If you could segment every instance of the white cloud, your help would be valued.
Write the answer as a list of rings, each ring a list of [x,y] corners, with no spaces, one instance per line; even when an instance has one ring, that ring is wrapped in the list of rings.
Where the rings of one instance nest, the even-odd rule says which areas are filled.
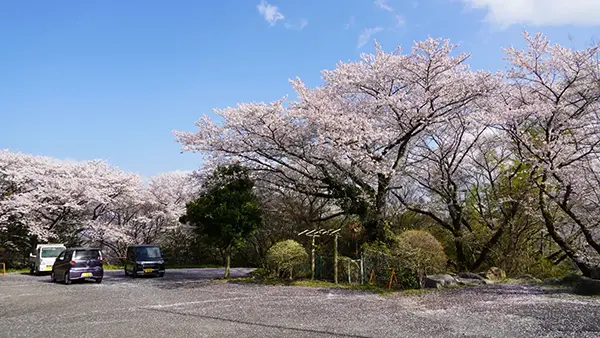
[[[374,3],[379,9],[385,10],[391,12],[395,11],[394,10],[387,2],[387,0],[375,0]]]
[[[293,30],[301,30],[305,28],[308,24],[308,20],[304,18],[302,18],[296,23],[285,22],[284,24],[285,28]]]
[[[283,20],[285,18],[283,14],[279,11],[278,7],[272,5],[268,3],[264,0],[261,0],[260,4],[257,7],[258,11],[271,26],[274,26],[279,20]]]
[[[364,46],[370,40],[373,35],[379,32],[383,31],[383,27],[378,26],[378,27],[371,28],[367,28],[362,30],[359,36],[357,48],[360,48]]]
[[[540,26],[565,25],[600,25],[600,0],[459,0],[473,8],[487,11],[487,20],[502,27],[506,27],[515,24],[528,24]]]

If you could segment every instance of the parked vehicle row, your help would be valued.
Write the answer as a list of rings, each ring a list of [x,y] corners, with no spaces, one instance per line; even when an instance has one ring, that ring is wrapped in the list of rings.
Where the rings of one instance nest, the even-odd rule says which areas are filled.
[[[62,281],[65,284],[71,284],[72,281],[79,280],[91,279],[100,284],[104,278],[103,257],[101,250],[94,248],[81,247],[73,248],[68,248],[61,244],[43,244],[36,247],[35,256],[32,252],[30,256],[31,262],[31,273],[37,275],[43,272],[50,272],[52,282]],[[147,244],[145,245],[136,245],[127,247],[127,254],[124,264],[124,269],[125,275],[129,275],[133,277],[144,275],[151,275],[163,277],[165,273],[165,265],[163,256],[159,246],[155,245]]]

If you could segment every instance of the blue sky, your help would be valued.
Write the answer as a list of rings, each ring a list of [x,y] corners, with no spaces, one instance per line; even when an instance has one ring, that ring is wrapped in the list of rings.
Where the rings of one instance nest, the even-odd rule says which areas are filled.
[[[501,46],[522,45],[521,31],[544,32],[555,42],[581,48],[600,36],[600,0],[549,0],[541,7],[538,0],[307,0],[301,1],[277,0],[163,1],[154,0],[102,1],[57,1],[7,0],[0,3],[0,148],[67,159],[83,160],[101,158],[124,169],[147,175],[174,170],[194,170],[200,165],[200,155],[191,153],[180,154],[180,145],[174,141],[172,130],[195,130],[193,123],[206,113],[244,101],[272,101],[292,92],[288,79],[298,76],[310,85],[319,85],[321,69],[332,69],[338,61],[357,60],[361,52],[371,52],[374,38],[390,51],[399,45],[409,49],[413,41],[431,36],[449,38],[473,55],[470,64],[475,69],[499,70],[503,68]]]

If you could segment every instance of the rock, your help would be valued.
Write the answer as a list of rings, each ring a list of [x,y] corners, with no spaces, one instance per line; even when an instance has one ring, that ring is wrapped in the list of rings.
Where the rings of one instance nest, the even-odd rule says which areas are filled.
[[[558,278],[551,278],[544,280],[544,282],[543,283],[547,285],[558,285],[562,284],[562,279]]]
[[[485,284],[485,280],[481,278],[467,278],[457,277],[459,278],[455,278],[458,284],[461,285],[476,285]]]
[[[596,279],[588,278],[590,277],[581,276],[578,281],[574,285],[573,290],[574,294],[591,296],[592,295],[600,295],[600,280]]]
[[[483,280],[486,279],[478,274],[470,272],[462,272],[457,275],[461,278],[472,279],[476,279]]]
[[[600,267],[596,267],[591,269],[590,277],[593,279],[600,280]]]
[[[573,286],[574,285],[579,281],[582,276],[580,275],[574,274],[570,274],[572,275],[568,275],[562,278],[560,284],[565,285],[569,285]]]
[[[450,275],[444,274],[440,274],[438,275],[429,275],[425,277],[424,282],[424,287],[427,288],[436,288],[438,289],[449,286],[453,286],[457,284],[457,280],[453,277]]]
[[[539,279],[531,275],[527,274],[523,274],[515,277],[515,279],[516,279],[533,282],[534,283],[539,283],[543,282]]]
[[[492,280],[501,280],[506,279],[506,275],[505,271],[501,269],[496,267],[492,267],[486,272],[485,273],[485,278]]]

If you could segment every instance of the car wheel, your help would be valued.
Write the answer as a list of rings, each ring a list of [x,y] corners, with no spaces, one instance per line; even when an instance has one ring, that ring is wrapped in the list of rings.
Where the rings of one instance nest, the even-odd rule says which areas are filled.
[[[132,271],[131,275],[134,279],[135,278],[137,277],[137,268],[136,266],[132,266]]]
[[[54,284],[56,282],[55,273],[53,270],[51,273],[51,280]]]
[[[102,282],[102,278],[98,278],[94,280],[96,281],[95,282],[99,284],[100,283]]]
[[[158,276],[160,277],[164,277],[165,273],[166,272],[159,272]]]
[[[64,279],[64,284],[66,285],[70,285],[72,281],[71,281],[70,277],[69,272],[65,272]]]

